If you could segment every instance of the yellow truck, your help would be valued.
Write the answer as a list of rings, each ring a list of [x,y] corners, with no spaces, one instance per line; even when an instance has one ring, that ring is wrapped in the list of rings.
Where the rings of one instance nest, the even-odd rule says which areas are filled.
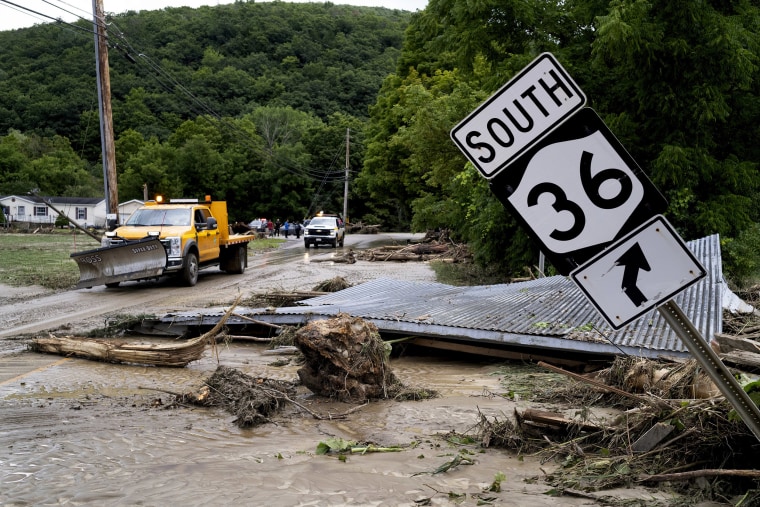
[[[233,274],[242,274],[247,266],[247,244],[256,237],[252,234],[232,234],[229,228],[226,201],[212,201],[208,196],[205,201],[190,199],[181,199],[165,202],[160,198],[147,202],[131,214],[124,225],[105,233],[100,248],[71,254],[80,269],[80,278],[76,288],[90,288],[97,285],[116,287],[123,281],[153,279],[166,275],[178,276],[185,285],[193,286],[197,283],[199,270],[211,266],[218,266],[223,271]]]

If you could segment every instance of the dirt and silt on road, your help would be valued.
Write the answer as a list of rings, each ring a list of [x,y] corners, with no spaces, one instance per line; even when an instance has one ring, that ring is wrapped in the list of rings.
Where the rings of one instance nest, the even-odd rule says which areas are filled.
[[[565,386],[568,378],[533,366],[511,364],[474,356],[456,356],[419,352],[395,355],[390,363],[396,377],[407,387],[434,390],[441,396],[420,401],[377,400],[360,407],[298,390],[294,398],[302,405],[286,404],[268,423],[240,429],[233,415],[223,409],[176,403],[175,393],[196,392],[221,364],[252,377],[289,382],[298,378],[299,364],[292,355],[272,355],[267,343],[236,341],[221,345],[184,369],[113,364],[27,352],[29,338],[49,333],[74,335],[128,315],[155,315],[230,304],[235,298],[266,290],[309,290],[323,281],[340,275],[353,285],[381,277],[434,282],[433,270],[425,263],[374,263],[336,264],[309,260],[334,254],[329,249],[305,253],[300,242],[291,242],[281,252],[255,255],[243,276],[204,273],[195,289],[186,289],[167,282],[128,284],[116,289],[95,288],[50,294],[38,288],[2,289],[0,303],[0,504],[7,505],[441,505],[679,505],[676,494],[668,488],[651,489],[635,484],[594,493],[554,496],[548,476],[562,473],[563,462],[546,453],[530,454],[480,445],[475,437],[482,419],[506,420],[525,407],[565,411],[571,419],[580,408],[588,420],[611,417],[606,410],[529,402],[529,395],[536,387]],[[399,452],[317,453],[319,444],[338,441],[353,442]],[[405,241],[404,235],[384,240]]]

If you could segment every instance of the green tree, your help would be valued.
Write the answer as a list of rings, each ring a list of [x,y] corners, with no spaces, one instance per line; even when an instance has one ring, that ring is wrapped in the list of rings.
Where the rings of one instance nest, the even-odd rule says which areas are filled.
[[[608,14],[598,17],[598,35],[593,45],[594,63],[598,73],[608,74],[613,85],[598,101],[609,120],[641,165],[651,168],[652,179],[672,202],[668,215],[687,238],[716,233],[734,237],[758,220],[759,152],[757,142],[760,131],[756,120],[760,111],[760,7],[748,0],[720,2],[685,1],[655,6],[645,1],[612,1]]]

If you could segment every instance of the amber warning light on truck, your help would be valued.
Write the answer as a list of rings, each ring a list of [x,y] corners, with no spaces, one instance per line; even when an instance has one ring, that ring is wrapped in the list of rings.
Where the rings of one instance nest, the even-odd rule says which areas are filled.
[[[451,130],[451,138],[485,178],[492,178],[508,165],[585,105],[587,98],[551,53],[543,53]]]

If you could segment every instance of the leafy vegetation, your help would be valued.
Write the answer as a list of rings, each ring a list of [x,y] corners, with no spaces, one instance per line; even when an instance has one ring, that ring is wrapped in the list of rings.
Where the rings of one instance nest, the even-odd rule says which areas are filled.
[[[723,238],[737,238],[758,221],[758,189],[760,184],[757,117],[760,110],[760,7],[747,0],[666,2],[665,6],[632,0],[551,2],[499,0],[465,3],[448,0],[431,0],[426,9],[412,18],[396,72],[387,78],[371,111],[365,167],[358,179],[373,200],[374,213],[386,219],[408,220],[417,229],[445,226],[471,245],[477,260],[515,274],[536,262],[537,249],[511,219],[447,137],[451,128],[542,51],[549,51],[558,58],[588,96],[591,104],[671,203],[666,215],[686,240],[717,233]]]
[[[362,167],[362,128],[383,79],[394,67],[411,13],[389,9],[317,4],[235,2],[231,5],[132,12],[112,16],[108,26],[110,71],[119,201],[138,199],[158,193],[183,197],[211,196],[228,201],[232,220],[248,221],[255,216],[299,220],[321,209],[342,211],[347,130],[350,134],[350,167],[355,171]],[[0,33],[0,83],[0,194],[24,194],[36,187],[41,195],[93,197],[103,195],[94,48],[90,21],[81,21],[74,26],[51,24]],[[350,195],[357,219],[365,210],[361,196]]]
[[[537,263],[538,249],[490,191],[487,181],[471,167],[449,138],[450,129],[540,53],[553,52],[585,92],[591,104],[669,201],[667,216],[686,240],[718,233],[727,249],[726,271],[745,284],[758,273],[755,235],[760,216],[760,125],[760,7],[751,0],[665,2],[662,6],[635,0],[483,1],[430,0],[426,9],[416,13],[341,5],[237,2],[231,5],[122,14],[113,18],[109,30],[120,201],[160,193],[192,197],[208,194],[228,200],[233,221],[259,216],[293,220],[320,210],[342,210],[347,132],[350,140],[349,220],[383,224],[389,230],[449,228],[453,239],[469,243],[477,262],[498,277],[522,276]],[[64,27],[44,25],[0,34],[0,81],[0,193],[20,193],[38,187],[41,194],[102,196],[92,40]]]

